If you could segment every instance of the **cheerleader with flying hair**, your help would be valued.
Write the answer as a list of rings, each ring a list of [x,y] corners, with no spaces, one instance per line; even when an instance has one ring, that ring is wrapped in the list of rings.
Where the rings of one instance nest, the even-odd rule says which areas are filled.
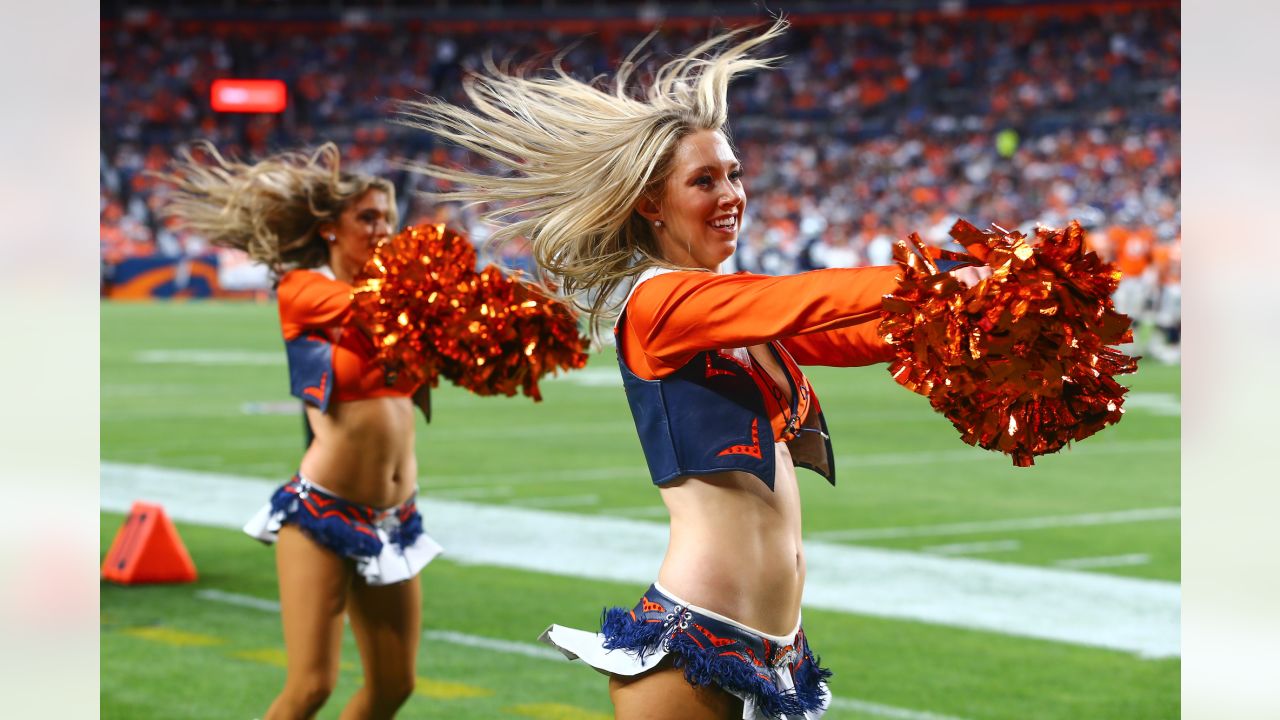
[[[419,572],[441,549],[425,532],[416,504],[418,467],[415,455],[415,404],[428,412],[428,388],[384,374],[368,332],[353,320],[352,282],[379,243],[386,241],[397,225],[394,185],[385,179],[341,171],[339,149],[330,142],[313,153],[285,152],[251,164],[225,159],[210,145],[200,145],[206,160],[185,151],[167,178],[177,187],[168,212],[216,245],[241,249],[276,275],[279,312],[293,393],[303,401],[313,436],[296,472],[244,528],[249,535],[275,545],[287,666],[284,688],[265,713],[266,720],[313,717],[325,703],[337,682],[344,616],[348,618],[363,662],[364,682],[343,710],[342,718],[391,718],[415,687],[422,605]]]
[[[728,135],[727,85],[739,73],[770,67],[777,58],[757,58],[756,52],[785,31],[781,19],[763,31],[738,30],[718,35],[659,67],[649,83],[636,83],[635,51],[608,81],[581,82],[560,70],[535,76],[490,66],[465,82],[470,110],[436,99],[403,105],[402,122],[464,147],[499,167],[493,173],[431,165],[416,170],[459,187],[442,197],[487,204],[496,242],[527,237],[540,270],[598,323],[613,319],[619,368],[648,469],[670,516],[670,540],[657,577],[633,608],[607,608],[598,633],[552,625],[541,638],[607,675],[617,718],[817,718],[829,704],[826,677],[800,621],[805,569],[796,466],[808,468],[834,483],[835,461],[818,397],[800,367],[806,365],[853,366],[887,362],[894,352],[876,333],[883,296],[897,287],[897,267],[826,269],[784,277],[718,272],[735,250],[747,201],[741,165]],[[971,268],[955,271],[967,285],[977,281],[982,272]]]

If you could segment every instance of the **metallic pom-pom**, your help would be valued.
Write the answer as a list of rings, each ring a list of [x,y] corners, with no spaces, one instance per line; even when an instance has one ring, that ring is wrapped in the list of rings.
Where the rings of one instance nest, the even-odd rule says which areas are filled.
[[[479,395],[513,395],[518,391],[540,401],[538,381],[549,372],[585,366],[587,341],[580,333],[576,313],[536,285],[508,277],[492,265],[477,273],[475,251],[466,237],[440,224],[409,227],[377,249],[355,284],[356,319],[372,334],[378,353],[376,360],[384,365],[389,381],[407,374],[415,380],[436,385],[441,375]]]
[[[960,219],[949,232],[970,254],[930,251],[915,233],[895,247],[895,258],[904,273],[898,290],[885,298],[880,334],[899,351],[889,369],[897,382],[929,399],[932,407],[953,422],[966,443],[1009,454],[1018,467],[1032,466],[1034,457],[1058,451],[1068,443],[1088,437],[1122,418],[1125,389],[1113,376],[1136,371],[1136,360],[1111,346],[1131,341],[1130,318],[1115,311],[1111,298],[1120,274],[1094,253],[1085,251],[1083,229],[1073,220],[1065,230],[1037,229],[1034,239],[997,227],[985,232]],[[966,290],[950,273],[939,272],[934,257],[991,265],[993,276]]]

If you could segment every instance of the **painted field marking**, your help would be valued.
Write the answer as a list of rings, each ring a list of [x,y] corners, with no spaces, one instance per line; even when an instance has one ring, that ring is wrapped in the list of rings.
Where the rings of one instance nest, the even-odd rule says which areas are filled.
[[[604,514],[625,517],[650,518],[664,518],[668,517],[668,511],[665,505],[660,504],[656,505],[652,505],[617,508],[619,507],[609,508]]]
[[[302,415],[302,402],[295,400],[288,401],[263,401],[242,403],[240,410],[243,415]]]
[[[507,654],[514,654],[543,659],[561,661],[565,659],[563,654],[547,646],[472,635],[446,630],[424,630],[423,635],[424,639],[467,647],[484,649]]]
[[[472,487],[459,487],[444,489],[434,488],[430,490],[433,496],[448,499],[465,499],[509,497],[513,494],[513,488],[505,485],[483,485]]]
[[[513,486],[526,484],[595,482],[616,479],[646,479],[647,475],[642,467],[609,467],[604,468],[545,470],[522,471],[518,475],[508,472],[459,475],[427,475],[423,493],[430,494],[438,490],[448,490],[456,488],[469,488],[486,483],[498,483],[508,486]]]
[[[252,662],[268,665],[282,669],[287,669],[287,658],[283,649],[272,647],[237,651],[230,653],[231,657]]]
[[[187,632],[160,626],[148,626],[146,627],[133,627],[125,628],[119,631],[122,634],[168,645],[178,647],[215,646],[225,643],[222,639],[208,635]]]
[[[196,591],[195,596],[200,599],[240,606],[271,613],[278,613],[280,609],[280,604],[276,601],[213,589],[204,589]]]
[[[563,663],[567,660],[562,653],[545,645],[472,635],[453,631],[427,629],[421,635],[427,640]],[[873,716],[906,720],[964,720],[959,718],[892,706],[852,698],[832,697],[832,707],[865,713]],[[195,592],[197,598],[270,612],[278,612],[279,604],[273,600],[210,589]],[[575,711],[589,712],[573,706],[560,706]],[[283,658],[283,651],[277,651]]]
[[[450,489],[456,487],[472,487],[477,484],[496,483],[510,486],[543,483],[578,483],[620,479],[649,481],[649,476],[643,465],[642,458],[637,454],[638,465],[622,467],[606,467],[524,471],[517,474],[509,472],[456,475],[427,475],[424,490],[429,493],[436,489]],[[1003,461],[999,455],[974,448],[953,451],[860,455],[841,455],[837,462],[838,469],[846,469],[859,467],[933,464],[946,464],[958,461]],[[1162,453],[1181,448],[1177,440],[1157,440],[1153,441],[1119,442],[1092,446],[1083,443],[1069,452],[1109,455],[1119,454]]]
[[[417,676],[413,693],[435,699],[450,700],[491,696],[495,694],[493,690],[463,683],[435,680]]]
[[[851,698],[833,697],[830,704],[832,708],[859,712],[877,717],[889,718],[895,720],[964,720],[958,717],[896,707]]]
[[[135,362],[146,364],[232,365],[284,365],[286,359],[284,354],[278,351],[219,350],[175,349],[171,350],[160,349],[137,352],[133,358]]]
[[[526,425],[507,425],[502,428],[503,438],[573,438],[586,435],[611,435],[634,436],[634,424],[630,422],[594,422],[552,423],[542,422]],[[492,440],[494,435],[493,429],[472,425],[455,425],[430,428],[430,437],[434,440],[475,439]]]
[[[1093,557],[1058,560],[1054,565],[1065,568],[1076,569],[1106,568],[1144,565],[1150,562],[1149,554],[1136,553],[1115,556]]]
[[[506,712],[536,720],[613,720],[611,715],[601,713],[559,703],[534,703],[508,706],[501,709]]]
[[[875,454],[871,455],[842,455],[837,458],[837,469],[879,466],[895,466],[1000,460],[1007,463],[1000,454],[972,447],[952,450],[923,452]],[[1104,455],[1171,452],[1180,450],[1181,444],[1179,440],[1147,440],[1143,441],[1097,443],[1085,442],[1059,452],[1064,453],[1090,455]]]
[[[937,536],[950,536],[996,532],[1120,524],[1139,522],[1175,520],[1180,518],[1180,507],[1159,507],[1070,515],[1013,518],[983,521],[911,526],[876,528],[860,528],[812,533],[810,537],[822,540],[845,541],[855,541]]]
[[[1157,415],[1168,416],[1181,416],[1181,410],[1180,397],[1170,393],[1128,393],[1124,399],[1124,410],[1136,409],[1143,410]]]
[[[804,605],[811,608],[930,623],[1110,649],[1156,658],[1180,656],[1180,588],[1177,583],[814,541],[806,542],[808,573]],[[629,583],[645,588],[657,575],[669,538],[666,523],[437,499],[428,496],[419,502],[429,531],[446,549],[446,557],[456,562],[514,568],[560,576]],[[125,513],[136,499],[161,503],[175,520],[237,529],[278,485],[276,481],[144,466],[101,463],[100,506],[105,510]]]
[[[1021,542],[1017,540],[1000,540],[983,542],[959,543],[921,547],[922,552],[944,555],[960,555],[1015,551],[1021,548]]]
[[[509,504],[522,507],[541,508],[568,507],[580,507],[600,505],[600,496],[596,494],[583,494],[581,495],[571,495],[536,497],[528,497],[512,499]]]

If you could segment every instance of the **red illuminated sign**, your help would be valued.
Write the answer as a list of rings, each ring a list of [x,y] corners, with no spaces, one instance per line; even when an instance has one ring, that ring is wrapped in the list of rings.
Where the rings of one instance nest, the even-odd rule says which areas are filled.
[[[285,82],[278,80],[259,80],[219,79],[212,83],[210,97],[212,109],[218,112],[271,113],[281,113],[287,106],[287,92]]]

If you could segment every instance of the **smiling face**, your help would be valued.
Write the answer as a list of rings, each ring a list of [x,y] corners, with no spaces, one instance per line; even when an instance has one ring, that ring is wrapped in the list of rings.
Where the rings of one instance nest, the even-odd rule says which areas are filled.
[[[376,245],[387,239],[392,231],[391,201],[386,192],[377,188],[371,188],[346,206],[335,221],[324,223],[318,228],[320,233],[329,243],[330,266],[338,277],[345,279],[359,271],[370,258]]]
[[[663,258],[679,266],[717,271],[720,265],[734,253],[746,203],[746,196],[741,181],[741,166],[723,132],[712,130],[699,130],[681,140],[674,151],[671,173],[663,185],[661,198],[641,200],[636,210],[653,224]]]

